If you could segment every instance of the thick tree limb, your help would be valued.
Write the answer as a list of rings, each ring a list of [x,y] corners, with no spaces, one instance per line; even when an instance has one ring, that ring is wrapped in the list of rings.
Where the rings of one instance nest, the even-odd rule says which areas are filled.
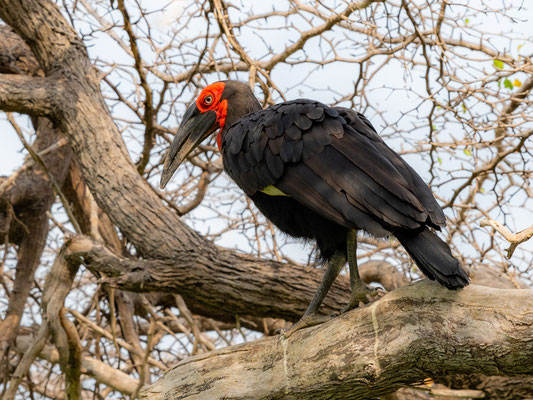
[[[58,88],[59,82],[54,79],[7,74],[0,74],[0,109],[7,111],[12,111],[37,116],[47,116],[52,114],[54,110],[54,101],[59,95]]]
[[[388,393],[403,386],[419,382],[428,377],[438,377],[454,373],[477,373],[491,375],[533,375],[533,290],[504,290],[472,285],[458,291],[449,291],[437,284],[427,281],[423,281],[390,293],[378,301],[366,307],[352,311],[320,326],[297,332],[287,340],[271,337],[251,343],[232,347],[190,358],[179,363],[162,378],[143,392],[144,398],[154,400],[168,398],[213,399],[367,399]]]
[[[82,258],[86,266],[93,271],[108,276],[103,282],[119,288],[137,292],[148,291],[162,291],[181,294],[193,312],[223,321],[235,321],[236,315],[247,316],[280,318],[292,321],[297,320],[303,314],[319,283],[323,273],[321,269],[291,266],[270,261],[258,261],[253,258],[233,257],[231,263],[217,264],[217,268],[213,268],[213,258],[198,255],[195,261],[177,259],[173,262],[169,260],[134,260],[120,257],[105,247],[87,237],[78,236],[76,240],[77,246],[73,256]],[[325,313],[337,312],[349,299],[349,286],[346,278],[340,277],[333,286],[321,310]]]
[[[28,295],[33,284],[34,273],[39,263],[48,233],[48,218],[46,214],[55,200],[55,195],[50,182],[61,184],[64,180],[71,160],[71,152],[68,146],[58,146],[59,142],[64,141],[63,135],[45,118],[34,118],[33,123],[37,136],[34,146],[39,153],[38,158],[40,165],[29,161],[0,186],[0,234],[7,234],[10,242],[19,245],[15,280],[9,301],[9,305],[4,319],[0,324],[0,355],[4,355],[17,334],[20,321]],[[11,73],[25,74],[34,76],[40,73],[38,66],[29,49],[20,38],[5,25],[0,27],[0,70]],[[3,219],[3,214],[10,217]],[[30,96],[28,102],[34,101]]]
[[[0,360],[4,357],[17,334],[24,310],[27,298],[33,285],[33,279],[35,271],[40,261],[45,244],[48,231],[48,219],[45,214],[45,210],[40,210],[43,212],[35,212],[28,215],[31,219],[25,218],[28,222],[27,226],[28,232],[23,235],[18,251],[19,256],[16,269],[15,278],[12,291],[9,297],[9,304],[4,318],[0,323]],[[43,193],[43,200],[49,207],[53,201],[46,202],[47,193]]]
[[[86,266],[97,275],[105,275],[100,281],[114,287],[135,292],[153,292],[180,293],[186,297],[187,305],[197,314],[210,316],[220,321],[234,322],[237,315],[244,316],[279,318],[294,322],[300,318],[317,288],[323,273],[322,269],[280,264],[270,261],[258,261],[252,258],[248,264],[236,259],[235,264],[219,269],[213,267],[208,260],[199,257],[194,264],[184,264],[179,260],[172,262],[165,260],[135,260],[121,257],[99,243],[86,236],[78,236],[77,241],[78,245],[74,256],[82,258]],[[389,291],[408,284],[408,280],[396,268],[385,262],[372,261],[362,264],[360,268],[362,278],[366,283],[379,282]],[[512,281],[508,275],[484,266],[472,268],[472,283],[501,288],[524,288],[528,286],[518,281]],[[348,300],[350,291],[347,277],[340,276],[334,284],[321,308],[321,312],[326,315],[338,311]],[[195,286],[202,285],[207,293],[213,293],[209,300],[200,297],[201,290],[194,296],[192,290],[187,285]],[[224,298],[222,293],[233,293],[234,298]],[[194,277],[203,275],[203,279],[197,282]],[[218,309],[211,305],[225,303]],[[225,282],[222,286],[216,282]],[[257,329],[257,325],[250,328]]]
[[[1,208],[7,208],[13,216],[13,220],[0,217],[0,232],[8,234],[8,240],[19,245],[15,281],[10,295],[9,304],[4,320],[0,324],[1,353],[3,358],[16,336],[27,297],[33,284],[33,274],[39,263],[48,232],[48,219],[45,214],[53,203],[55,197],[48,178],[63,180],[70,158],[69,148],[58,148],[44,155],[41,160],[51,167],[48,177],[43,176],[43,170],[29,162],[16,173],[0,189]],[[0,63],[2,71],[13,73],[21,73],[34,75],[38,73],[38,67],[29,49],[20,38],[5,26],[1,26]],[[36,148],[40,150],[47,149],[59,140],[60,135],[46,119],[34,119],[34,126],[37,133]]]

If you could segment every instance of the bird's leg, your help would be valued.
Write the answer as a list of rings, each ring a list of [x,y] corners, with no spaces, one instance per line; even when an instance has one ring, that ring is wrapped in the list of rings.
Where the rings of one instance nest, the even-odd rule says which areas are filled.
[[[352,292],[349,303],[340,311],[342,313],[357,307],[360,302],[367,303],[370,301],[368,296],[376,296],[377,290],[369,287],[361,280],[358,269],[356,252],[357,252],[357,230],[350,230],[347,235],[347,254],[350,276],[350,284]]]
[[[328,263],[327,270],[312,300],[301,319],[282,334],[286,339],[298,330],[323,323],[331,318],[328,316],[321,316],[317,314],[319,308],[321,304],[346,261],[346,257],[340,253],[335,253]]]

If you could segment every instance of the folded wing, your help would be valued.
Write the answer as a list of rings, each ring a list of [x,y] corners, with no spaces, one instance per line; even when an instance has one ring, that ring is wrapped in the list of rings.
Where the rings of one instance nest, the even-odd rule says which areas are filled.
[[[296,100],[276,105],[263,111],[246,116],[229,128],[224,137],[222,146],[225,169],[240,187],[249,195],[272,186],[306,206],[332,220],[345,226],[365,230],[377,236],[381,236],[399,229],[417,230],[427,225],[437,228],[444,224],[444,215],[427,186],[411,167],[383,142],[366,118],[355,111],[343,108],[332,108],[318,102],[307,100]]]

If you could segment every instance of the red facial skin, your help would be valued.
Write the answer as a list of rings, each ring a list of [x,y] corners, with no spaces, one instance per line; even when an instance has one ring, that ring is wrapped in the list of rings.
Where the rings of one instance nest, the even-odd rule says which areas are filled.
[[[220,101],[225,86],[225,82],[216,82],[204,88],[197,99],[196,104],[197,107],[202,113],[211,110],[216,112],[217,116],[217,121],[220,128],[216,139],[219,150],[221,149],[221,132],[222,132],[227,114],[227,100]],[[208,105],[206,102],[206,97],[211,96],[213,100]]]

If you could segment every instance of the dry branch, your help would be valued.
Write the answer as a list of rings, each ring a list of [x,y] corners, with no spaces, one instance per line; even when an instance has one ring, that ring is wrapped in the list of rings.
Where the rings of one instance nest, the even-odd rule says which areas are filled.
[[[82,356],[81,361],[82,373],[93,378],[102,383],[126,395],[131,395],[139,385],[139,381],[125,373],[102,362],[88,356]],[[51,363],[55,364],[59,363],[59,354],[53,346],[49,345],[45,345],[36,357],[46,360]],[[17,337],[15,347],[17,352],[24,353],[31,347],[34,338],[27,335],[22,335]]]
[[[533,236],[533,226],[532,226],[514,234],[508,229],[503,225],[496,221],[492,220],[484,220],[479,223],[481,227],[488,226],[492,227],[495,231],[499,232],[510,244],[509,248],[506,249],[507,253],[507,258],[511,258],[515,250],[518,245],[527,241]]]
[[[427,377],[438,377],[454,373],[480,373],[490,375],[533,375],[533,290],[504,290],[472,285],[460,291],[449,291],[435,283],[423,281],[390,293],[378,301],[364,308],[357,309],[320,326],[297,332],[287,340],[276,337],[269,337],[252,343],[231,347],[184,360],[168,372],[155,384],[146,389],[143,393],[145,399],[314,399],[367,399],[388,393],[400,387],[420,382]]]
[[[112,334],[100,327],[93,323],[87,318],[75,310],[68,310],[78,321],[87,325],[96,332],[106,338],[113,340]],[[141,349],[136,349],[133,345],[126,342],[120,339],[116,339],[117,344],[123,347],[129,351],[135,353],[139,356],[144,356]],[[151,364],[164,371],[168,368],[163,364],[149,357],[147,361]]]

